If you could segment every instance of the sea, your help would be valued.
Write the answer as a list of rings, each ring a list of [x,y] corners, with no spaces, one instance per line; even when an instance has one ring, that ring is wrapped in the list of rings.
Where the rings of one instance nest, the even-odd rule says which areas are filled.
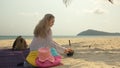
[[[91,36],[86,35],[88,36],[53,36],[53,38],[87,38],[100,37],[102,38],[103,37],[103,38],[108,37],[116,37],[120,38],[120,36],[98,36],[94,35],[95,36],[91,35],[93,36],[89,35]],[[10,40],[15,39],[19,36],[0,36],[0,40]],[[25,39],[32,39],[34,37],[32,36],[21,36]]]

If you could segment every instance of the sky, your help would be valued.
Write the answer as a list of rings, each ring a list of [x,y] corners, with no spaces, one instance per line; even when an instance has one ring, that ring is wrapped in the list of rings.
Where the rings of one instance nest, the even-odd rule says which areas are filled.
[[[97,30],[109,32],[120,32],[120,0],[114,0],[114,4],[112,4],[106,0],[72,0],[70,4],[66,7],[62,0],[0,0],[0,35],[33,35],[33,31],[35,27],[35,26],[39,23],[37,22],[43,18],[45,14],[50,13],[54,15],[55,17],[55,22],[53,27],[52,28],[53,35],[56,36],[60,35],[67,36],[75,36],[79,33],[88,29],[92,29]]]

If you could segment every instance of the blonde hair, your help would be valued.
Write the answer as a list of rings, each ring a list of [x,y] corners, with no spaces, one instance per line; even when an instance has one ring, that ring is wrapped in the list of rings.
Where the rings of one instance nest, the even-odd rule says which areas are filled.
[[[48,32],[49,32],[50,28],[50,26],[49,21],[55,17],[51,14],[46,14],[43,18],[43,19],[39,21],[39,22],[36,26],[34,30],[34,36],[36,37],[41,36],[39,37],[45,38],[46,37]]]

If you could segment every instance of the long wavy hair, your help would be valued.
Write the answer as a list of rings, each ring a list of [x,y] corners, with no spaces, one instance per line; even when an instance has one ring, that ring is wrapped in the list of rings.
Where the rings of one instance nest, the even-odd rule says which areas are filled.
[[[55,17],[51,14],[46,14],[43,18],[43,20],[42,18],[36,26],[34,30],[34,36],[36,37],[41,36],[39,37],[45,38],[46,37],[48,32],[49,32],[50,28],[50,25],[49,21]]]

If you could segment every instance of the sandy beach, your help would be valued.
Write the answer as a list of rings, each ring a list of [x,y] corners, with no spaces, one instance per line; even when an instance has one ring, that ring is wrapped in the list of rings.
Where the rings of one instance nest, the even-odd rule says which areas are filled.
[[[69,45],[68,40],[71,40],[72,45],[71,47],[75,52],[74,56],[70,57],[62,56],[62,61],[63,65],[56,67],[53,68],[120,68],[120,37],[92,37],[86,38],[88,37],[83,37],[81,38],[54,38],[53,40],[55,41],[62,46],[67,47],[68,49]],[[14,39],[12,40],[0,40],[0,49],[11,48],[12,45],[14,41]],[[26,39],[28,45],[30,44],[31,40],[32,39]]]

